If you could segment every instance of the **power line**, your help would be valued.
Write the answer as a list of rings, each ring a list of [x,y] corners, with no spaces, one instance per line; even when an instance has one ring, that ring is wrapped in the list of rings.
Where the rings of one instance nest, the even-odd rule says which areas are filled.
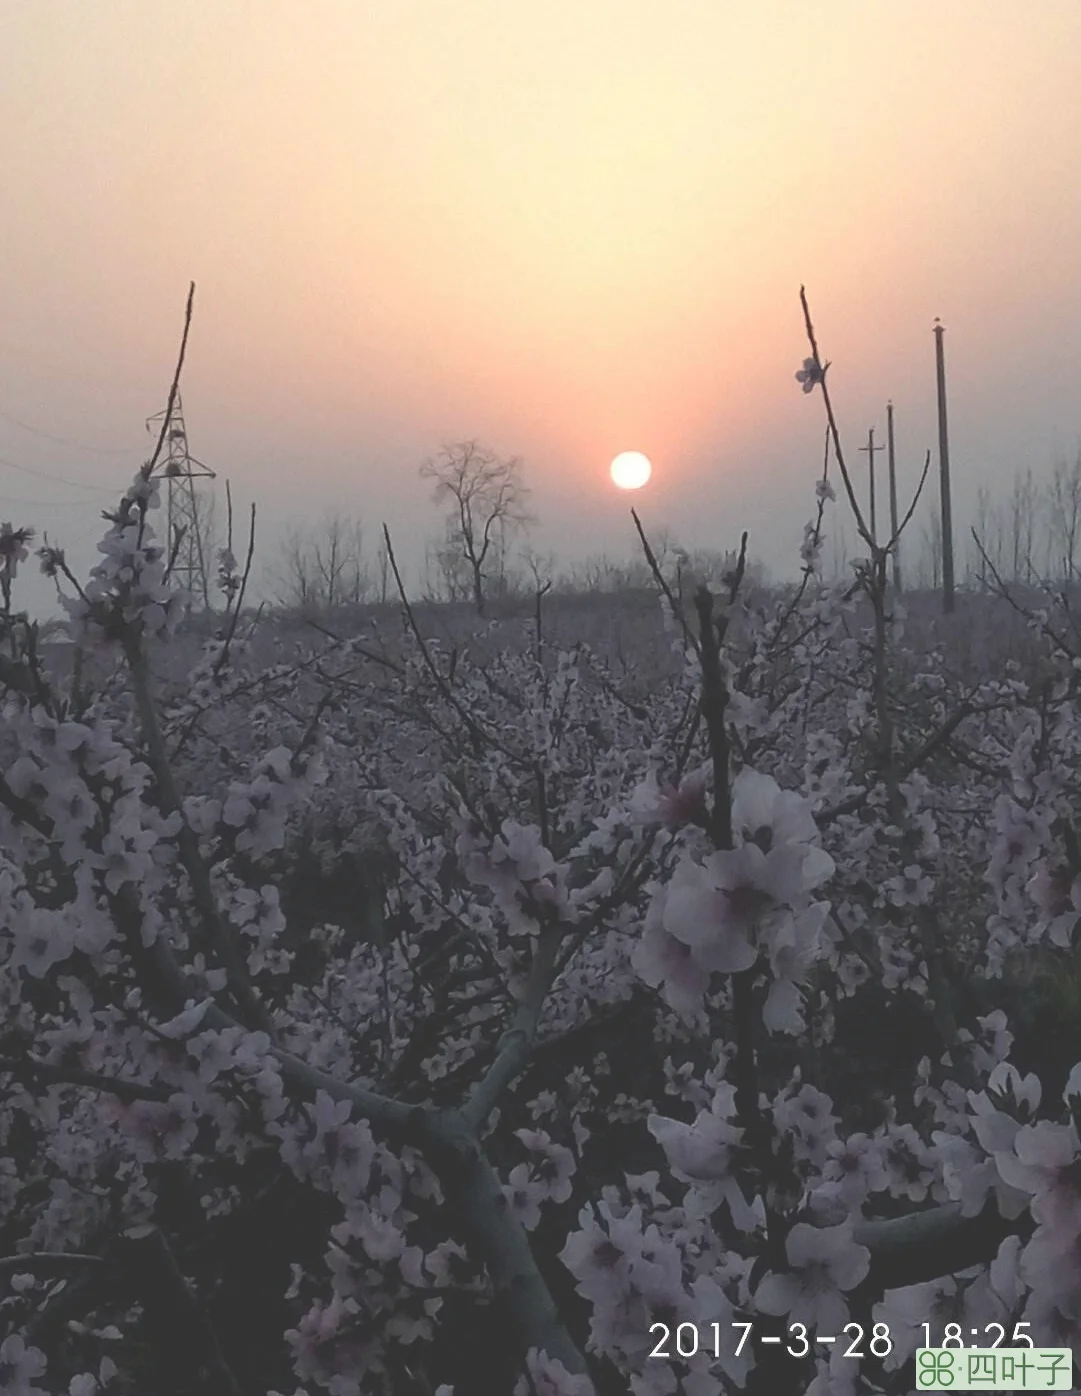
[[[83,500],[36,500],[10,496],[0,493],[0,505],[4,506],[15,505],[22,507],[49,508],[80,508],[87,509],[96,507],[93,501]]]
[[[31,468],[12,461],[0,455],[0,465],[31,476],[37,478],[77,488],[113,495],[117,493],[117,488],[85,483]]]
[[[103,384],[115,384],[115,372],[96,365],[96,361],[83,359],[75,367],[70,363],[62,363],[42,356],[36,352],[29,354],[22,348],[0,337],[0,354],[12,355],[31,368],[47,374],[54,379],[72,383],[92,379]]]
[[[54,434],[32,425],[12,415],[4,409],[0,407],[0,416],[22,429],[51,441],[78,449],[100,454],[117,455],[130,455],[134,454],[131,448],[107,448],[79,442]]]

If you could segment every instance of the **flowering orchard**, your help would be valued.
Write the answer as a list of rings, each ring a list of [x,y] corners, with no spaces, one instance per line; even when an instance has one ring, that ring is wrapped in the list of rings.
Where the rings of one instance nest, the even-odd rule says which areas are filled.
[[[1081,979],[1073,961],[1081,901],[1079,656],[1069,615],[1054,597],[1029,620],[1044,644],[1037,669],[962,679],[942,648],[921,656],[904,645],[902,606],[885,588],[887,546],[872,542],[848,592],[822,586],[815,565],[833,485],[823,471],[798,590],[752,604],[737,566],[720,596],[700,588],[688,613],[655,569],[670,628],[670,675],[644,694],[626,689],[586,645],[553,650],[540,631],[516,654],[448,650],[409,626],[392,640],[373,632],[258,661],[238,618],[243,589],[232,554],[222,555],[223,627],[182,682],[162,676],[185,607],[153,528],[159,487],[150,461],[111,516],[94,573],[81,584],[56,548],[40,550],[97,676],[50,677],[12,588],[33,544],[28,529],[0,531],[3,711],[0,753],[0,1390],[20,1396],[170,1396],[199,1391],[275,1396],[573,1396],[911,1392],[917,1345],[1081,1346]],[[808,316],[812,352],[799,381],[825,398],[834,462],[858,517]],[[322,895],[345,871],[348,892],[331,915]]]

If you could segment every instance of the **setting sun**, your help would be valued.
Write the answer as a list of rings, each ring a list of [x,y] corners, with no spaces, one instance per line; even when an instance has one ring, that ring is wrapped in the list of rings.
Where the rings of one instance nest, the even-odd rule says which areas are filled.
[[[651,463],[644,453],[633,451],[619,453],[611,463],[611,478],[618,487],[629,490],[638,489],[647,483],[652,473]]]

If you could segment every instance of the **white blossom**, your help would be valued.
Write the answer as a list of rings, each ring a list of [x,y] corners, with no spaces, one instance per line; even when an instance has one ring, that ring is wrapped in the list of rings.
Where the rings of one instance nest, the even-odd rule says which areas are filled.
[[[798,1222],[791,1229],[784,1245],[790,1268],[787,1272],[769,1272],[755,1290],[755,1304],[765,1313],[788,1316],[790,1323],[804,1323],[810,1331],[839,1333],[848,1319],[848,1308],[844,1296],[866,1277],[870,1263],[870,1251],[854,1241],[851,1221],[822,1229]]]

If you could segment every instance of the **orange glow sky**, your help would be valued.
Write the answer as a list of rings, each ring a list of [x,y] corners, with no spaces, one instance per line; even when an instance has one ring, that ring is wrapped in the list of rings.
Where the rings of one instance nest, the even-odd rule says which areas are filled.
[[[197,281],[196,312],[183,388],[192,451],[260,507],[264,563],[280,526],[336,505],[365,519],[372,540],[384,518],[411,559],[440,524],[415,467],[444,441],[472,436],[524,459],[540,524],[535,543],[568,557],[633,551],[628,496],[612,488],[606,467],[617,450],[644,450],[654,462],[654,482],[634,499],[649,526],[668,525],[686,545],[730,546],[747,526],[752,548],[778,572],[793,572],[821,455],[822,409],[792,379],[805,353],[797,290],[806,282],[851,456],[894,399],[903,493],[935,439],[932,317],[946,323],[952,447],[961,525],[981,480],[1008,492],[1017,465],[1045,472],[1081,442],[1081,178],[1081,4],[1076,0],[827,1],[816,6],[785,0],[214,0],[0,0],[0,155],[3,274],[0,294],[0,517],[37,524],[89,561],[96,523],[76,499],[108,504],[109,496],[37,479],[26,470],[123,488],[147,451],[142,419],[164,406],[188,281]],[[16,425],[11,418],[80,444],[65,446]]]

